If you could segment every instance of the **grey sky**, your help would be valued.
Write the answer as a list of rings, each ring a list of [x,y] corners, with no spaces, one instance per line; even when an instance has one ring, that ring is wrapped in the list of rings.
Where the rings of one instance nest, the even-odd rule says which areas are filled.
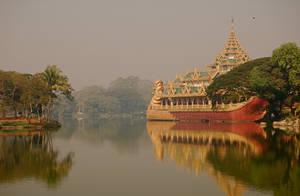
[[[124,77],[134,75],[153,81],[159,79],[167,80],[175,77],[176,73],[184,74],[187,69],[193,70],[195,68],[204,69],[206,64],[211,63],[216,55],[223,47],[228,37],[231,26],[231,18],[235,18],[235,28],[239,41],[246,50],[251,58],[267,56],[271,55],[272,50],[287,42],[296,42],[300,47],[300,0],[294,0],[154,0],[0,0],[0,69],[33,73],[43,71],[47,65],[57,64],[69,78],[73,86],[77,89],[94,84],[105,85],[120,76]]]

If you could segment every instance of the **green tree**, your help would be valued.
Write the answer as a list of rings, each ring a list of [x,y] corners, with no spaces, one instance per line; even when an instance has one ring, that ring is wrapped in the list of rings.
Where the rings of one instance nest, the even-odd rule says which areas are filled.
[[[145,110],[146,103],[143,97],[138,91],[138,83],[139,79],[136,77],[131,76],[127,78],[119,78],[111,83],[111,84],[108,90],[108,95],[115,97],[119,100],[121,107],[121,113],[127,113],[132,114],[135,112],[137,112]]]
[[[208,87],[206,91],[209,98],[213,100],[220,98],[222,98],[224,103],[244,101],[242,100],[256,95],[256,91],[251,88],[250,83],[250,74],[251,70],[264,64],[270,61],[270,57],[264,57],[266,58],[261,58],[250,61],[239,66],[226,73],[227,74],[218,75],[214,80]]]
[[[26,88],[27,78],[21,74],[17,72],[3,72],[1,73],[0,86],[0,95],[3,117],[5,117],[6,111],[6,110],[10,109],[14,111],[14,116],[17,117],[17,110],[21,108],[23,106],[19,105],[21,104],[20,100],[22,93],[26,91]]]
[[[299,102],[300,72],[300,50],[298,46],[292,43],[288,43],[283,45],[279,48],[274,50],[272,56],[271,61],[260,66],[254,68],[251,72],[251,79],[250,84],[252,88],[256,91],[259,96],[269,101],[268,112],[270,118],[275,119],[279,119],[283,117],[282,112],[283,106],[289,106],[291,114],[295,114],[296,108],[295,102]]]
[[[53,106],[56,102],[58,96],[61,95],[65,96],[70,99],[72,99],[71,93],[73,89],[72,88],[68,81],[68,78],[62,74],[61,70],[55,66],[48,66],[45,71],[45,72],[32,75],[33,74],[26,74],[20,73],[13,71],[0,71],[0,112],[2,112],[2,118],[6,118],[7,113],[13,112],[15,118],[19,117],[17,113],[21,113],[24,118],[26,117],[30,123],[30,120],[34,114],[38,118],[47,116],[48,121],[51,116]]]
[[[52,114],[53,108],[55,102],[54,101],[60,93],[66,96],[67,98],[72,99],[71,93],[73,90],[71,86],[68,81],[68,78],[64,75],[62,75],[62,71],[55,65],[51,65],[53,66],[47,66],[46,70],[43,73],[44,80],[45,80],[47,85],[46,87],[47,89],[50,93],[49,101],[47,105],[47,119],[49,120]]]
[[[126,78],[119,78],[113,81],[108,88],[106,88],[99,86],[93,86],[87,87],[80,91],[74,92],[74,96],[78,113],[79,112],[82,112],[94,119],[105,118],[119,117],[126,116],[140,116],[145,113],[146,108],[151,98],[152,87],[153,85],[151,81],[139,79],[139,78],[134,76],[130,76]],[[64,108],[70,108],[70,103],[69,106],[65,105]]]
[[[299,102],[300,79],[300,48],[294,43],[288,43],[283,45],[279,48],[274,50],[272,56],[272,63],[273,63],[275,67],[279,67],[283,75],[283,79],[284,79],[286,83],[288,96],[286,100],[285,99],[285,104],[290,107],[292,115],[293,114],[295,114],[295,102]]]

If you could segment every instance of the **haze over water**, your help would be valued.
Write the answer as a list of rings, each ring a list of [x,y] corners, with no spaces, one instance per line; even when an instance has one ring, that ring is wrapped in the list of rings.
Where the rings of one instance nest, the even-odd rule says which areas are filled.
[[[199,195],[298,195],[300,184],[299,142],[292,136],[281,135],[281,131],[263,130],[258,124],[248,123],[233,124],[156,122],[147,122],[143,119],[93,120],[80,118],[62,121],[62,128],[55,132],[34,132],[0,131],[0,195],[11,196],[29,194],[33,196],[48,195]],[[125,0],[0,0],[0,70],[11,70],[24,73],[33,73],[42,72],[46,66],[56,64],[68,77],[73,87],[77,90],[90,85],[107,85],[118,77],[136,76],[153,81],[160,79],[165,81],[194,68],[205,69],[205,64],[212,63],[218,51],[222,50],[230,31],[232,17],[235,22],[235,31],[241,44],[252,59],[271,55],[272,50],[287,42],[294,42],[300,46],[300,0],[223,0],[185,0]]]

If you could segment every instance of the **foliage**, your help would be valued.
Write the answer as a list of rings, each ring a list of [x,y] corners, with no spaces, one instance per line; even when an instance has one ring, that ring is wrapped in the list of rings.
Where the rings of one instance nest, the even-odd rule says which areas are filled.
[[[279,48],[274,50],[272,56],[271,61],[262,65],[263,66],[255,67],[251,72],[251,79],[250,84],[252,88],[259,96],[264,98],[270,103],[268,107],[269,114],[274,116],[274,119],[278,119],[282,117],[282,110],[284,105],[290,108],[290,114],[296,114],[296,107],[295,103],[299,103],[300,99],[299,91],[300,87],[300,48],[296,44],[288,43],[283,45]]]
[[[117,99],[119,103],[120,107],[120,112],[123,113],[132,113],[137,111],[141,111],[145,110],[145,106],[147,105],[146,101],[142,95],[142,94],[137,91],[139,91],[138,86],[138,80],[140,80],[136,77],[129,77],[125,79],[121,78],[120,78],[112,82],[109,88],[108,87],[107,95],[111,96]],[[151,86],[152,88],[152,83]]]
[[[50,120],[52,113],[53,107],[57,99],[58,95],[63,95],[71,99],[72,99],[71,93],[73,89],[69,83],[67,78],[56,65],[48,66],[43,73],[29,74],[24,74],[12,71],[4,72],[6,71],[0,71],[0,109],[2,113],[2,118],[6,118],[6,114],[12,111],[14,112],[14,117],[18,117],[18,113],[22,115],[22,117],[26,118],[30,121],[31,116],[36,114],[37,118]]]
[[[57,112],[64,116],[71,116],[71,114],[76,112],[80,115],[82,113],[89,115],[89,117],[94,119],[105,118],[110,118],[124,116],[139,116],[144,113],[149,102],[150,102],[153,83],[147,80],[142,80],[137,77],[130,76],[126,78],[119,78],[115,80],[106,88],[99,86],[93,86],[87,87],[82,90],[74,92],[74,101],[73,103],[66,101],[59,101],[62,103],[55,109],[61,112]]]
[[[58,94],[62,94],[66,96],[67,98],[72,99],[71,93],[73,89],[72,88],[70,84],[68,82],[68,78],[64,75],[60,74],[63,72],[55,65],[51,65],[53,66],[47,66],[46,70],[42,73],[44,80],[46,81],[47,87],[52,93],[53,98],[54,97],[57,97]]]
[[[4,126],[25,126],[30,125],[28,123],[24,122],[5,122],[1,124]]]
[[[258,96],[263,98],[269,102],[266,118],[271,121],[282,119],[285,115],[284,109],[289,108],[289,114],[295,115],[300,113],[299,104],[300,100],[300,96],[299,92],[300,88],[300,49],[295,43],[287,43],[274,50],[271,58],[266,57],[247,62],[222,75],[218,76],[214,81],[207,89],[207,94],[209,98],[213,100],[213,105],[218,99],[222,99],[224,103],[235,102],[239,102],[252,96]]]
[[[243,64],[233,69],[225,74],[220,75],[215,78],[213,83],[209,85],[206,92],[209,98],[214,100],[218,97],[222,97],[223,101],[226,103],[233,101],[234,102],[239,102],[243,98],[248,98],[255,95],[255,91],[252,90],[250,84],[250,73],[252,69],[266,63],[270,61],[270,57],[264,57],[266,58],[261,58],[250,61]]]

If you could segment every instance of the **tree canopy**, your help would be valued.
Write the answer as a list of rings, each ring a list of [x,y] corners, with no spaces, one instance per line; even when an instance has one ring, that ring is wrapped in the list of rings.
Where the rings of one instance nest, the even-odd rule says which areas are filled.
[[[63,75],[61,70],[55,65],[47,67],[45,71],[41,73],[31,74],[25,74],[12,71],[0,71],[0,109],[2,113],[2,118],[6,118],[7,113],[14,112],[14,117],[18,117],[18,114],[21,114],[25,119],[25,117],[29,119],[34,115],[40,118],[50,119],[52,115],[52,109],[59,94],[60,95],[65,95],[70,99],[72,98],[71,93],[73,89],[69,83],[67,76]]]
[[[300,83],[300,48],[296,44],[292,43],[287,43],[278,48],[274,50],[272,56],[271,61],[264,64],[260,66],[256,67],[251,71],[250,78],[250,85],[253,90],[261,97],[269,101],[269,107],[268,108],[271,114],[273,114],[275,118],[280,118],[282,115],[282,110],[284,105],[290,108],[290,113],[295,115],[296,107],[295,103],[299,103],[300,99],[299,95]]]
[[[111,84],[106,88],[96,85],[87,87],[81,90],[74,92],[74,104],[70,102],[65,101],[61,102],[62,104],[55,108],[62,112],[57,112],[65,116],[71,116],[70,113],[79,112],[83,113],[94,119],[104,118],[108,118],[126,116],[144,116],[147,106],[150,101],[152,93],[152,89],[153,85],[151,81],[141,79],[134,76],[130,76],[126,78],[121,77],[111,82]]]
[[[253,68],[259,66],[268,62],[270,62],[271,59],[268,57],[264,57],[266,58],[261,58],[250,61],[239,66],[224,74],[218,76],[214,79],[213,83],[208,86],[207,90],[207,94],[210,99],[215,99],[220,96],[222,96],[223,100],[225,103],[233,101],[240,101],[242,97],[243,98],[248,97],[255,95],[255,91],[251,88],[250,83],[250,73]]]
[[[280,119],[285,116],[284,109],[288,106],[290,109],[289,114],[296,115],[296,111],[300,112],[299,104],[300,100],[299,90],[300,86],[300,49],[295,43],[287,43],[274,50],[271,58],[268,57],[256,59],[243,64],[224,74],[216,77],[214,81],[207,89],[207,94],[210,99],[215,100],[221,97],[225,103],[237,101],[238,102],[253,96],[258,96],[263,98],[269,102],[267,109],[269,118],[273,120]]]

